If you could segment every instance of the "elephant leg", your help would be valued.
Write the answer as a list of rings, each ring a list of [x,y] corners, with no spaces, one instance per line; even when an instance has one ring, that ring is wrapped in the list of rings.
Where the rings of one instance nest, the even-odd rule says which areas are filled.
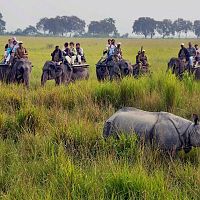
[[[71,79],[70,81],[71,77],[66,74],[63,73],[62,77],[61,78],[61,83],[66,85],[66,86],[70,83]]]
[[[30,73],[28,69],[26,69],[23,74],[23,80],[24,84],[28,89],[30,86]]]
[[[41,86],[44,86],[48,79],[48,75],[47,72],[43,72],[41,79]]]
[[[85,79],[85,80],[89,80],[89,76],[90,76],[88,71]]]
[[[100,73],[98,69],[96,69],[96,73],[97,79],[100,83],[102,81],[102,77],[100,75],[101,71]]]
[[[57,86],[61,85],[62,81],[62,77],[58,76],[60,77],[56,77],[55,80],[56,86]]]

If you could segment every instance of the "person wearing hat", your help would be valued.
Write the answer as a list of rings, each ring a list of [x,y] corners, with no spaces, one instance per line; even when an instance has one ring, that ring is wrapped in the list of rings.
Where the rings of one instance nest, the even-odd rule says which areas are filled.
[[[147,51],[143,50],[142,51],[140,57],[140,59],[139,59],[142,64],[142,66],[148,66],[149,64],[148,63],[148,59],[145,53]]]
[[[181,48],[178,54],[178,58],[182,60],[186,59],[184,60],[189,61],[189,53],[187,49],[187,47],[186,49],[184,43],[182,43],[181,46]]]
[[[28,53],[26,49],[26,48],[23,47],[23,42],[21,41],[17,42],[19,43],[19,47],[16,49],[15,56],[17,59],[28,59]]]
[[[59,47],[60,46],[56,46],[54,51],[51,53],[52,61],[58,63],[63,61],[63,56],[62,52]]]

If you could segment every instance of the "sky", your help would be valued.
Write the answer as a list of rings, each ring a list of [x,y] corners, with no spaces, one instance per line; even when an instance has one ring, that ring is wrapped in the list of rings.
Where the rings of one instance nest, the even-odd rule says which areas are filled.
[[[88,25],[91,20],[100,20],[109,17],[113,17],[116,21],[116,25],[118,29],[121,34],[128,33],[132,33],[132,27],[134,20],[140,17],[145,16],[152,17],[158,20],[168,18],[173,20],[179,17],[187,19],[192,20],[200,19],[200,14],[199,10],[200,6],[200,0],[188,0],[190,1],[182,0],[130,0],[62,0],[0,0],[0,11],[3,15],[4,19],[7,22],[6,27],[8,31],[13,31],[19,28],[24,28],[31,24],[34,25],[41,19],[39,18],[48,17],[62,16],[64,15],[68,16],[75,15],[85,20]]]

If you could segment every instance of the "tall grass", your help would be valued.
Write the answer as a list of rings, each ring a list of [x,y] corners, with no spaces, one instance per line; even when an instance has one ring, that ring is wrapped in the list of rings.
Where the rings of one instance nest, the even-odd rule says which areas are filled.
[[[179,44],[176,40],[164,42],[166,46],[173,45],[172,50],[158,54],[156,47],[164,43],[160,41],[142,40],[124,40],[122,44],[126,45],[125,56],[131,60],[139,45],[144,42],[150,58],[153,72],[152,77],[144,77],[137,80],[130,78],[125,79],[120,82],[113,82],[97,83],[93,67],[99,56],[104,45],[104,40],[80,40],[83,45],[89,44],[86,50],[91,68],[91,77],[89,81],[82,81],[67,86],[55,87],[51,81],[43,89],[39,85],[42,65],[45,59],[48,59],[51,46],[47,44],[60,44],[65,41],[61,39],[22,38],[30,48],[30,55],[34,65],[30,91],[21,86],[0,84],[0,199],[7,199],[141,199],[198,199],[200,195],[200,149],[194,149],[187,156],[181,151],[173,160],[157,150],[153,151],[147,147],[140,146],[135,137],[121,137],[118,141],[111,139],[104,141],[102,134],[104,121],[117,110],[125,106],[129,106],[151,111],[168,111],[186,118],[191,119],[191,113],[200,113],[200,84],[187,76],[181,82],[172,75],[165,73],[165,64],[169,57],[175,53],[177,47],[172,43]],[[4,38],[0,38],[0,44],[3,44]],[[153,55],[159,55],[155,59]]]

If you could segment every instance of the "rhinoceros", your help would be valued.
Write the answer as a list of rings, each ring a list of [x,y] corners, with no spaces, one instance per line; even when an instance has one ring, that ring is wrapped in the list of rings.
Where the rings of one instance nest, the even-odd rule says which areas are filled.
[[[161,149],[167,151],[172,152],[176,152],[182,149],[187,153],[194,147],[200,147],[200,125],[198,125],[198,116],[194,114],[194,122],[188,120],[172,114],[165,112],[148,112],[144,111],[134,108],[123,108],[117,112],[110,118],[105,122],[103,134],[105,139],[106,137],[113,136],[118,138],[120,134],[129,134],[127,135],[136,134],[138,138],[143,140],[145,144],[155,145]]]

